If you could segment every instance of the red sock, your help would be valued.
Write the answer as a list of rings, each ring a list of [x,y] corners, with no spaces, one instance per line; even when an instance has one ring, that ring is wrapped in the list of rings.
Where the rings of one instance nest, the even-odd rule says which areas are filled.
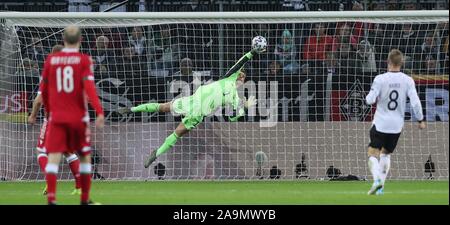
[[[41,170],[45,175],[45,168],[47,164],[48,160],[48,159],[47,155],[43,154],[39,154],[38,157],[38,163]]]
[[[48,173],[46,174],[47,190],[47,195],[48,203],[55,203],[56,199],[56,189],[57,179],[56,174],[52,173]]]
[[[83,203],[87,203],[89,200],[89,193],[91,185],[91,174],[89,173],[85,173],[87,174],[82,174],[80,175],[81,179],[81,202]]]
[[[69,163],[69,166],[73,175],[75,179],[75,188],[77,189],[81,188],[80,172],[79,171],[80,162],[79,159],[77,159]]]

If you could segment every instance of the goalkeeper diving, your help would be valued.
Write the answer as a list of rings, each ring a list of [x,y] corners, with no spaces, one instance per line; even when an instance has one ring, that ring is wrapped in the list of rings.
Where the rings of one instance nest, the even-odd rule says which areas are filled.
[[[244,65],[249,61],[257,54],[267,51],[265,46],[263,47],[255,47],[238,60],[225,75],[223,79],[201,86],[197,89],[193,95],[185,97],[178,98],[166,103],[148,103],[120,110],[124,113],[129,112],[147,112],[151,113],[156,112],[172,112],[182,116],[182,121],[177,127],[174,132],[167,137],[162,145],[157,149],[151,152],[150,156],[145,161],[144,167],[147,168],[161,155],[174,146],[178,139],[202,122],[204,117],[211,115],[222,107],[232,106],[235,116],[229,116],[230,121],[236,121],[245,114],[245,109],[256,105],[256,100],[254,96],[249,96],[248,101],[245,97],[240,98],[236,89],[244,83],[246,75],[242,70]]]

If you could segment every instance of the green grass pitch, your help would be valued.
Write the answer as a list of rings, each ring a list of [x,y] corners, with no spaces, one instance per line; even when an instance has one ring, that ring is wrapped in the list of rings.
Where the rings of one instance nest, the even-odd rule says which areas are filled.
[[[313,181],[154,181],[116,181],[93,181],[91,198],[103,204],[174,204],[178,205],[189,204],[205,204],[209,205],[222,204],[228,205],[259,204],[301,205],[306,204],[335,205],[333,204],[364,205],[381,204],[385,205],[410,204],[416,205],[423,204],[449,204],[449,181],[387,181],[385,189],[385,194],[381,196],[367,196],[367,192],[370,187],[371,183],[362,181],[348,182]],[[45,182],[0,182],[0,204],[46,204],[46,198],[41,194]],[[57,190],[57,200],[59,204],[79,204],[79,196],[69,195],[73,188],[73,182],[59,182]]]

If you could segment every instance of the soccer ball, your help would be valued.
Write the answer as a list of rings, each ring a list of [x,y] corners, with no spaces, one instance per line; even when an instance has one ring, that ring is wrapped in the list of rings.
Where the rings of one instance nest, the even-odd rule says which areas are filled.
[[[252,49],[257,49],[261,51],[266,49],[267,47],[267,42],[265,38],[261,36],[257,36],[252,39]]]

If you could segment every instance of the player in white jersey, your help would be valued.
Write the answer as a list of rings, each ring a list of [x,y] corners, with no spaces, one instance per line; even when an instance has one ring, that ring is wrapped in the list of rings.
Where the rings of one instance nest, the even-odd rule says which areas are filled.
[[[392,49],[388,56],[388,72],[376,76],[371,87],[370,93],[366,97],[366,101],[368,105],[377,104],[372,127],[370,131],[370,141],[368,150],[369,161],[368,162],[369,168],[373,176],[374,182],[368,193],[369,195],[378,194],[383,194],[384,185],[390,166],[390,155],[394,150],[401,133],[404,123],[404,118],[407,99],[409,97],[412,110],[416,118],[419,122],[419,128],[423,130],[426,126],[423,120],[422,106],[416,90],[414,80],[409,76],[400,71],[403,61],[403,55],[398,49]]]

